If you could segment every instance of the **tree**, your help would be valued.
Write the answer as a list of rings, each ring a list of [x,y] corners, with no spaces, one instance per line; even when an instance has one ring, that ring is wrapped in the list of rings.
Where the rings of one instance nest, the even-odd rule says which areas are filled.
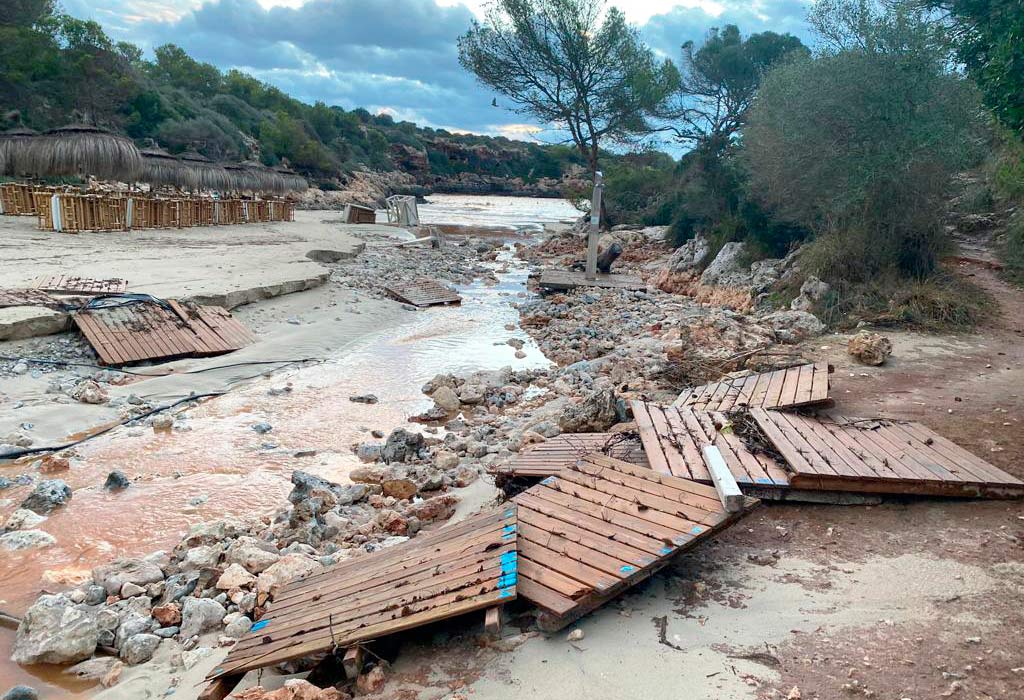
[[[683,44],[679,84],[676,92],[659,115],[670,122],[662,129],[669,132],[683,145],[705,148],[713,153],[719,152],[728,145],[743,125],[761,80],[769,68],[787,56],[806,55],[808,51],[797,37],[770,32],[756,33],[743,40],[737,25],[726,25],[723,29],[712,28],[702,45],[698,49],[691,40]]]
[[[805,226],[817,235],[811,272],[827,278],[863,282],[887,271],[918,277],[932,273],[946,240],[943,228],[944,199],[953,174],[971,163],[977,141],[977,100],[971,85],[948,67],[944,50],[920,40],[929,34],[929,28],[915,26],[909,15],[895,17],[885,14],[879,23],[866,22],[814,59],[807,58],[783,64],[769,74],[762,85],[742,137],[753,193],[779,217]],[[899,41],[880,40],[895,26],[907,26],[909,31]]]
[[[629,143],[653,131],[646,117],[663,100],[675,83],[674,68],[667,62],[658,66],[651,51],[642,45],[637,30],[626,23],[623,13],[613,7],[605,11],[605,0],[499,0],[490,7],[482,24],[474,21],[468,32],[459,39],[459,61],[484,85],[511,99],[516,111],[568,131],[573,142],[586,161],[592,174],[598,170],[600,149],[603,143]]]
[[[925,0],[929,7],[946,13],[947,26],[957,54],[981,88],[986,104],[1005,125],[1024,138],[1024,2],[1020,0]]]

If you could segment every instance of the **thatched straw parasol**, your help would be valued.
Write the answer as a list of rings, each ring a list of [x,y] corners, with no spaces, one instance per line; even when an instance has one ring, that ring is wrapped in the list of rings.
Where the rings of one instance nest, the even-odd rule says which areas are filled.
[[[198,177],[194,169],[155,145],[140,151],[143,158],[143,169],[139,179],[154,186],[166,185],[189,189],[199,189]]]
[[[240,163],[224,163],[223,167],[230,179],[230,184],[226,189],[239,192],[244,191],[257,191],[259,188],[259,181],[254,172]]]
[[[33,139],[38,138],[38,133],[31,129],[24,127],[17,127],[0,133],[0,175],[22,175],[27,174],[26,154]]]
[[[24,167],[29,173],[38,177],[83,176],[91,175],[101,179],[135,181],[142,170],[142,157],[131,140],[89,125],[73,124],[47,132],[42,136],[31,139],[26,150]],[[18,166],[23,166],[19,157]]]
[[[308,182],[288,166],[282,164],[274,170],[284,180],[285,188],[285,192],[295,191],[300,192],[305,192],[308,188]]]
[[[242,161],[241,165],[250,173],[252,180],[256,185],[253,190],[268,193],[283,193],[286,189],[284,179],[274,171],[258,162],[252,160]]]
[[[179,159],[194,172],[195,178],[194,188],[205,190],[224,190],[231,189],[233,182],[229,174],[222,166],[211,161],[194,150],[180,154]]]

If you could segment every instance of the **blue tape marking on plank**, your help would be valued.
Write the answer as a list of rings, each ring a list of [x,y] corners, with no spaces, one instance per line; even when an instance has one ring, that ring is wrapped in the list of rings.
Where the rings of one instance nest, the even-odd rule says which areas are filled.
[[[508,533],[517,531],[516,530],[516,525],[512,524],[504,526],[504,532]]]
[[[507,510],[504,515],[506,517],[511,517],[514,515],[514,511],[512,510]]]
[[[268,626],[270,620],[265,620],[254,623],[249,630],[254,631],[258,631],[263,629]]]
[[[756,480],[757,483],[768,484],[772,484],[776,483],[770,478],[766,477],[758,477]]]
[[[636,567],[629,565],[625,565],[621,567],[620,572],[625,574],[626,573],[630,573],[634,571],[636,571]]]
[[[556,480],[554,476],[549,476],[541,481],[541,483],[545,485],[549,485],[553,484]]]
[[[695,527],[691,528],[691,532],[696,535],[701,533],[705,530],[700,526],[693,526]]]
[[[517,571],[517,562],[514,560],[511,561],[503,562],[502,561],[501,568],[502,573],[515,572]]]
[[[514,572],[510,574],[499,576],[498,583],[498,588],[504,588],[516,585],[517,580],[517,576]]]
[[[501,598],[510,597],[513,595],[512,591],[508,590],[509,589],[505,589],[500,591],[500,596]]]
[[[660,554],[665,555],[670,554],[673,550],[674,552],[674,548],[666,546],[667,547],[663,547],[660,551]]]
[[[513,561],[517,560],[517,551],[510,551],[501,555],[501,562],[509,561]]]

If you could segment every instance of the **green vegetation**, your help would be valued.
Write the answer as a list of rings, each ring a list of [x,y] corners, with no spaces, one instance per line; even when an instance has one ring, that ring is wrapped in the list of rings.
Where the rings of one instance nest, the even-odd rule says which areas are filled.
[[[79,20],[56,11],[52,0],[6,0],[0,7],[0,112],[9,115],[7,129],[15,118],[35,130],[45,130],[83,119],[146,143],[150,138],[174,153],[194,148],[212,159],[240,160],[252,157],[256,151],[268,166],[285,160],[304,174],[327,185],[340,174],[362,166],[385,170],[397,169],[413,155],[423,163],[404,163],[406,169],[430,163],[430,173],[448,175],[470,172],[506,177],[520,177],[529,183],[543,177],[557,178],[582,162],[578,154],[568,149],[420,127],[361,109],[348,111],[319,102],[309,106],[240,71],[222,72],[214,66],[194,60],[176,45],[156,47],[153,61],[143,60],[141,50],[128,43],[113,43],[97,23]]]

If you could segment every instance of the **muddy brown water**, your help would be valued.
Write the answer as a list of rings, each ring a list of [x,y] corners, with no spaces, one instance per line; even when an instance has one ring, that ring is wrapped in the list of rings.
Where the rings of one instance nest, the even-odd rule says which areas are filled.
[[[438,372],[464,373],[510,366],[517,370],[550,365],[535,343],[519,327],[515,303],[527,298],[528,267],[513,258],[509,247],[496,262],[499,284],[474,283],[461,288],[462,305],[421,310],[412,321],[365,337],[323,362],[255,379],[227,394],[185,411],[187,431],[159,432],[149,427],[121,427],[76,448],[82,459],[62,475],[75,493],[69,505],[54,512],[39,528],[55,536],[58,544],[41,550],[0,553],[0,609],[21,615],[42,590],[57,592],[88,579],[93,566],[121,557],[139,556],[173,547],[193,524],[222,517],[271,514],[285,502],[292,471],[301,469],[338,482],[359,464],[351,446],[372,439],[371,430],[391,431],[433,404],[419,389]],[[89,697],[92,687],[70,682],[55,667],[20,668],[8,660],[15,632],[0,628],[0,690],[22,682],[40,689],[44,698]],[[130,489],[112,494],[101,488],[107,473],[119,468],[134,480]],[[4,492],[11,505],[0,508],[0,519],[6,519],[30,489],[22,487]],[[380,403],[369,405],[349,401],[349,396],[374,393]],[[505,341],[513,336],[525,342],[522,360]],[[498,224],[524,232],[515,214]],[[260,435],[251,428],[260,421],[272,424],[272,432]],[[12,476],[26,469],[0,466],[0,474]],[[290,385],[290,393],[269,392]],[[527,205],[527,200],[516,201],[514,210]],[[559,211],[558,204],[547,204],[551,212]],[[488,223],[470,218],[462,223]]]

